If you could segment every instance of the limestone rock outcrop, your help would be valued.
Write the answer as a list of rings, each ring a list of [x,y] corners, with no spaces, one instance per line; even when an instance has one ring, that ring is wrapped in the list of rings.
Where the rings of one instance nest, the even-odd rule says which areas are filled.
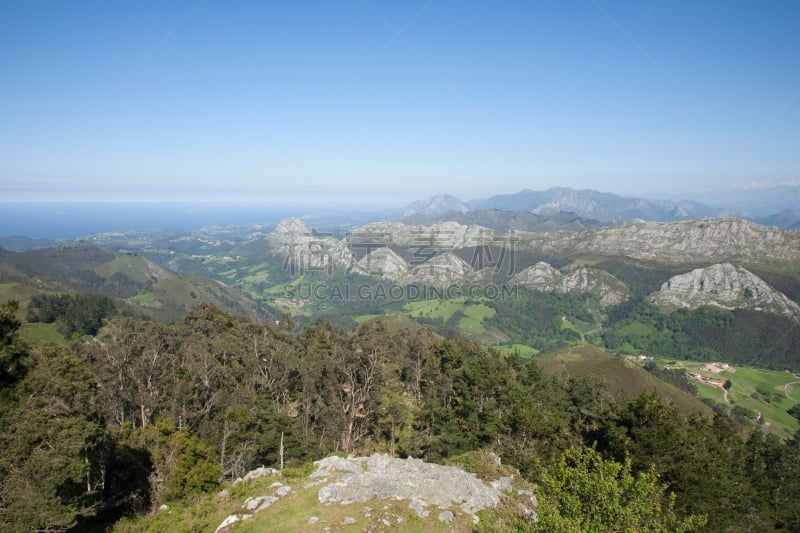
[[[713,265],[673,277],[663,284],[655,297],[655,302],[661,305],[670,305],[691,308],[710,305],[731,309],[740,308],[768,312],[788,317],[800,321],[800,306],[780,292],[746,269],[729,263]]]

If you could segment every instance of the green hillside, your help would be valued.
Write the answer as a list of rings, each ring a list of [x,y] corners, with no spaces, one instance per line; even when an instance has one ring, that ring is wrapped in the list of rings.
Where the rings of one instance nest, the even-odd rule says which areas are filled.
[[[94,271],[99,275],[107,279],[117,276],[124,276],[140,284],[148,285],[176,275],[141,256],[131,255],[125,255],[114,259],[95,268]]]
[[[784,440],[793,437],[800,428],[800,421],[786,411],[800,403],[800,392],[794,384],[800,381],[794,374],[785,371],[761,369],[736,365],[716,374],[704,370],[705,364],[687,361],[679,362],[660,360],[657,365],[698,373],[720,381],[731,381],[731,386],[726,397],[721,387],[697,383],[698,397],[712,400],[729,410],[734,411],[734,415],[755,421],[759,412],[762,416],[762,422],[767,425],[769,432]]]
[[[538,363],[545,372],[551,375],[562,376],[583,377],[599,381],[610,394],[620,401],[626,402],[646,393],[655,393],[664,401],[672,404],[684,414],[698,414],[710,417],[714,414],[712,409],[697,398],[654,376],[635,363],[624,358],[610,354],[589,344],[566,349],[538,359]]]

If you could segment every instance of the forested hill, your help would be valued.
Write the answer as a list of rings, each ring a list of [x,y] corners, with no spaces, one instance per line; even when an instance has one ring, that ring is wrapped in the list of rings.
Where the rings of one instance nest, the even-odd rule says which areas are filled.
[[[282,440],[286,466],[295,468],[333,452],[364,454],[382,452],[439,462],[471,450],[491,450],[540,488],[538,496],[555,514],[554,523],[579,523],[587,509],[568,505],[573,489],[562,469],[582,464],[586,492],[577,496],[588,501],[606,494],[599,468],[627,487],[622,466],[629,457],[631,471],[659,475],[656,493],[674,494],[676,516],[707,518],[706,531],[759,531],[800,528],[800,455],[795,442],[785,444],[739,425],[722,410],[712,417],[687,416],[649,392],[629,400],[607,392],[605,383],[590,376],[546,376],[535,361],[524,361],[458,338],[440,339],[425,328],[389,332],[378,320],[365,323],[352,333],[341,332],[325,321],[297,330],[288,318],[276,326],[233,318],[212,305],[204,305],[170,326],[129,317],[112,317],[95,337],[83,337],[63,347],[25,345],[14,335],[19,324],[13,304],[5,304],[0,315],[1,442],[0,521],[4,530],[65,529],[89,521],[141,515],[199,493],[218,491],[220,485],[259,465],[278,465]],[[575,461],[576,453],[593,447],[604,463]],[[663,531],[682,531],[660,511],[649,524],[671,523]],[[618,493],[620,509],[633,508],[625,505],[627,491]],[[519,527],[536,528],[531,520]]]
[[[212,302],[227,312],[257,320],[280,317],[280,313],[273,312],[266,304],[257,302],[252,297],[219,281],[188,274],[180,274],[162,267],[135,253],[115,253],[94,244],[79,242],[48,248],[16,252],[0,249],[0,295],[25,301],[34,295],[45,298],[53,293],[91,295],[101,294],[115,300],[118,309],[164,321],[177,321],[182,319],[186,312],[196,308],[204,301]]]

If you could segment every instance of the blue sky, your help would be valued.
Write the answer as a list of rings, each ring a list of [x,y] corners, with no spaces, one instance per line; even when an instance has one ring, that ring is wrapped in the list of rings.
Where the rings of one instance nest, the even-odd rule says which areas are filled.
[[[680,193],[750,182],[783,182],[800,178],[800,2],[710,1],[534,1],[362,0],[292,1],[152,0],[80,1],[0,0],[0,199],[129,200],[308,198],[317,201],[340,198],[404,201],[446,191],[465,199],[560,185],[631,194]]]

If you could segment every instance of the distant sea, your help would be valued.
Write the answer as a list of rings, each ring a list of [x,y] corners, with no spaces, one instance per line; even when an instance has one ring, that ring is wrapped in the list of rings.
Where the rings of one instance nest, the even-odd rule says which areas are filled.
[[[0,203],[0,237],[20,236],[51,239],[72,239],[95,233],[136,228],[163,228],[190,231],[213,225],[243,225],[251,223],[273,223],[291,216],[302,216],[317,210],[306,205],[239,203],[66,203],[49,202],[44,203],[21,202],[17,203]]]

